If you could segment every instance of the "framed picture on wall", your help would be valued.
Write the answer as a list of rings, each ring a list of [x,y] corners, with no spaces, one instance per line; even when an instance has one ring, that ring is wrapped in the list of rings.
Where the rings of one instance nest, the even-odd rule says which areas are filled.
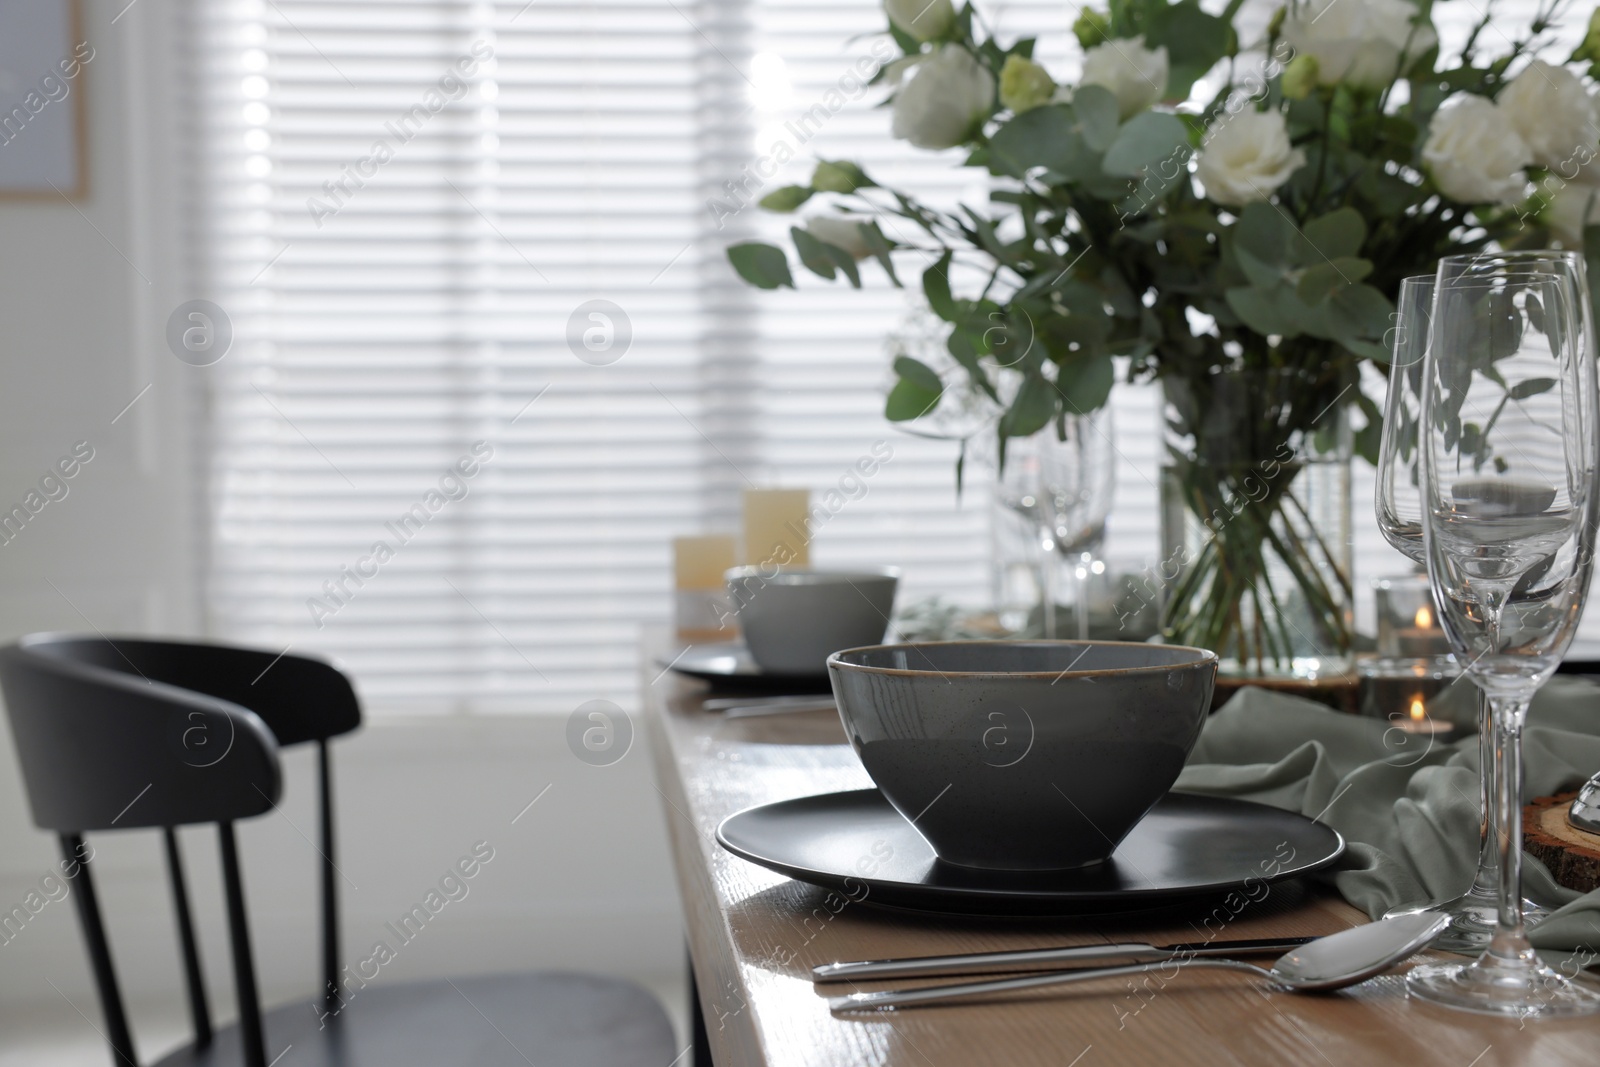
[[[19,196],[77,196],[85,192],[86,170],[84,154],[84,71],[95,55],[92,47],[80,34],[78,0],[0,0],[0,198]]]

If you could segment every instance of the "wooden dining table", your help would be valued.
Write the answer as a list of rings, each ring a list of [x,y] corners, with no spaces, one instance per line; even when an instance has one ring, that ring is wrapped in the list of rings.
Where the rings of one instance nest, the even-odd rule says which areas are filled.
[[[971,1067],[982,1064],[1094,1067],[1110,1064],[1176,1064],[1483,1067],[1600,1064],[1600,1017],[1566,1021],[1501,1019],[1445,1010],[1407,998],[1401,973],[1390,973],[1336,994],[1288,993],[1243,973],[1172,966],[1150,974],[894,1011],[831,1014],[825,998],[839,993],[932,984],[949,978],[816,984],[810,968],[825,962],[1136,940],[1163,943],[1328,934],[1365,921],[1366,917],[1323,887],[1282,881],[1236,910],[1212,900],[1160,911],[1058,918],[950,915],[885,908],[800,882],[736,857],[717,844],[716,829],[725,817],[757,804],[872,785],[831,710],[734,719],[702,708],[707,685],[662,668],[676,650],[664,636],[646,641],[641,674],[643,716],[682,899],[693,986],[696,1065],[799,1067]],[[1420,959],[1460,960],[1434,952]]]

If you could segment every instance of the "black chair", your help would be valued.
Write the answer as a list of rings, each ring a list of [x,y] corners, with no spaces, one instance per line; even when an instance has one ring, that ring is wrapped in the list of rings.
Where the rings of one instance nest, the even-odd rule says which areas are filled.
[[[440,982],[363,986],[341,971],[329,739],[356,729],[361,717],[354,689],[336,668],[314,659],[231,647],[150,640],[39,634],[0,650],[0,678],[35,825],[60,835],[115,1064],[139,1067],[83,843],[85,832],[161,827],[196,1041],[161,1060],[157,1067],[266,1067],[281,1055],[281,1067],[400,1067],[410,1064],[606,1067],[666,1067],[675,1060],[671,1026],[650,993],[631,983],[579,974],[529,973]],[[313,741],[319,746],[323,1009],[300,1002],[261,1013],[233,823],[272,810],[282,792],[278,748]],[[239,1010],[237,1026],[212,1027],[176,827],[216,822]]]

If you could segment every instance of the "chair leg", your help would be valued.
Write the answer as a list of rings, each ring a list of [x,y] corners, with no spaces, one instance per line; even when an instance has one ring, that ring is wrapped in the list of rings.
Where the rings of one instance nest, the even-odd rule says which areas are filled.
[[[189,899],[176,829],[172,827],[163,828],[166,855],[174,902],[175,921],[178,931],[187,987],[190,995],[191,1016],[195,1035],[195,1047],[204,1047],[212,1043],[213,1033],[201,968],[196,937],[191,917]]]
[[[240,1021],[241,1041],[246,1067],[268,1067],[267,1063],[259,1001],[255,977],[234,828],[231,820],[217,823],[224,876]]]
[[[66,863],[80,867],[74,880],[78,883],[74,896],[100,998],[103,1018],[114,1063],[137,1067],[138,1063],[120,993],[89,867],[89,860],[83,857],[83,840],[80,834],[59,834],[62,852]]]
[[[327,739],[318,739],[320,786],[321,830],[323,861],[322,872],[322,921],[323,957],[325,981],[323,991],[325,1007],[331,1013],[339,1006],[339,977],[340,961],[337,883],[336,878],[331,756]]]
[[[692,957],[686,953],[686,969],[688,980],[688,990],[693,1067],[715,1067],[711,1053],[705,1018],[698,991],[698,987]]]

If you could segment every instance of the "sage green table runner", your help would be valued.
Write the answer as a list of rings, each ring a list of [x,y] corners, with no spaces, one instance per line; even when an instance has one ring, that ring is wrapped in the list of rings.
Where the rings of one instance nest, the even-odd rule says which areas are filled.
[[[1345,837],[1349,848],[1337,866],[1323,875],[1348,902],[1375,918],[1397,904],[1455,897],[1470,887],[1477,863],[1479,814],[1478,741],[1475,735],[1447,745],[1394,729],[1385,721],[1334,712],[1310,701],[1247,687],[1210,718],[1175,790],[1239,797],[1298,812],[1334,827]],[[1524,801],[1573,789],[1600,768],[1600,687],[1583,678],[1554,677],[1533,702],[1524,736]],[[1529,933],[1535,945],[1544,950],[1600,949],[1600,890],[1583,895],[1557,885],[1539,861],[1524,856],[1524,894],[1558,911]],[[1457,718],[1474,713],[1469,682],[1454,685],[1432,714]]]

